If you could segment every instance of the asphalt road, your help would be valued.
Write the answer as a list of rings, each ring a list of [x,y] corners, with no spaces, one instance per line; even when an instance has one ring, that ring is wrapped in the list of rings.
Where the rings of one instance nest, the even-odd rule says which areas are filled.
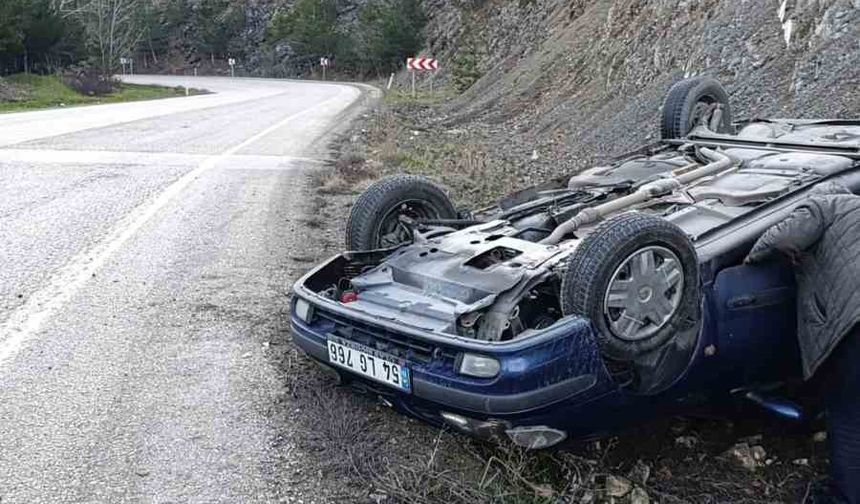
[[[299,244],[293,232],[306,201],[306,173],[325,158],[327,141],[361,106],[364,90],[348,85],[220,78],[136,77],[136,81],[207,88],[212,94],[155,101],[0,115],[0,503],[58,502],[266,502],[313,499],[287,492],[288,438],[269,413],[282,385],[278,371],[267,358],[267,332],[274,313],[282,312],[289,282],[282,263]]]

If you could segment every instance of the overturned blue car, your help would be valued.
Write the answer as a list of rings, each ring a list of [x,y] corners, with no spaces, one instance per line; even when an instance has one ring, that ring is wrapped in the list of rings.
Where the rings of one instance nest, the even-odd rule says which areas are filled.
[[[742,260],[758,236],[787,215],[818,184],[834,181],[860,193],[860,121],[768,119],[734,122],[726,91],[712,78],[696,77],[673,85],[662,107],[661,140],[603,166],[512,194],[490,208],[471,211],[456,210],[442,188],[421,177],[397,176],[380,180],[358,198],[349,217],[345,251],[304,275],[294,286],[291,315],[292,341],[309,355],[337,373],[341,381],[419,419],[486,439],[508,440],[528,448],[546,448],[568,439],[603,435],[664,415],[731,409],[746,403],[790,420],[801,420],[805,411],[788,392],[801,375],[797,349],[794,279],[790,264],[745,265]]]

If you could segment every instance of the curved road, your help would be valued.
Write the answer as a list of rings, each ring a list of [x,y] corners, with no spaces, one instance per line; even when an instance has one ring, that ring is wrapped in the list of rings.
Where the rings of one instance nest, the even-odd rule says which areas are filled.
[[[278,371],[267,359],[266,321],[283,309],[288,278],[281,266],[295,244],[294,230],[305,204],[306,170],[321,164],[330,136],[360,109],[365,91],[356,86],[249,79],[134,77],[134,81],[207,88],[212,94],[155,101],[0,115],[0,481],[0,503],[61,502],[262,502],[294,500],[277,482],[285,447],[268,411],[281,391]]]

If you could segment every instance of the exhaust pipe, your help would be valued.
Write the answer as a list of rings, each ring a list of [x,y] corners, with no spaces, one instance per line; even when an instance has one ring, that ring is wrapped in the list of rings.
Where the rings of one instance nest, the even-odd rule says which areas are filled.
[[[666,195],[688,183],[696,180],[722,171],[729,168],[733,164],[733,160],[729,156],[707,148],[701,148],[700,152],[711,161],[711,163],[680,174],[674,177],[654,181],[640,187],[636,192],[613,200],[606,203],[582,210],[573,217],[557,226],[550,235],[538,243],[549,245],[558,244],[567,235],[586,225],[594,223],[608,215],[660,196]],[[688,168],[683,167],[681,171]]]

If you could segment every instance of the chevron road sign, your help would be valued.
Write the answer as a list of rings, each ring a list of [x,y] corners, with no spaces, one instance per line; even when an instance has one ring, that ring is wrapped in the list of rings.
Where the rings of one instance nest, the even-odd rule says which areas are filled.
[[[415,78],[416,72],[425,72],[427,71],[434,72],[439,69],[438,60],[434,58],[417,57],[415,58],[407,58],[407,69],[411,72],[412,90],[412,95],[415,96]],[[431,73],[430,82],[431,92],[432,94],[432,88],[433,74]]]
[[[407,69],[413,71],[433,71],[438,70],[438,61],[434,58],[430,58],[419,57],[415,58],[407,58]]]

